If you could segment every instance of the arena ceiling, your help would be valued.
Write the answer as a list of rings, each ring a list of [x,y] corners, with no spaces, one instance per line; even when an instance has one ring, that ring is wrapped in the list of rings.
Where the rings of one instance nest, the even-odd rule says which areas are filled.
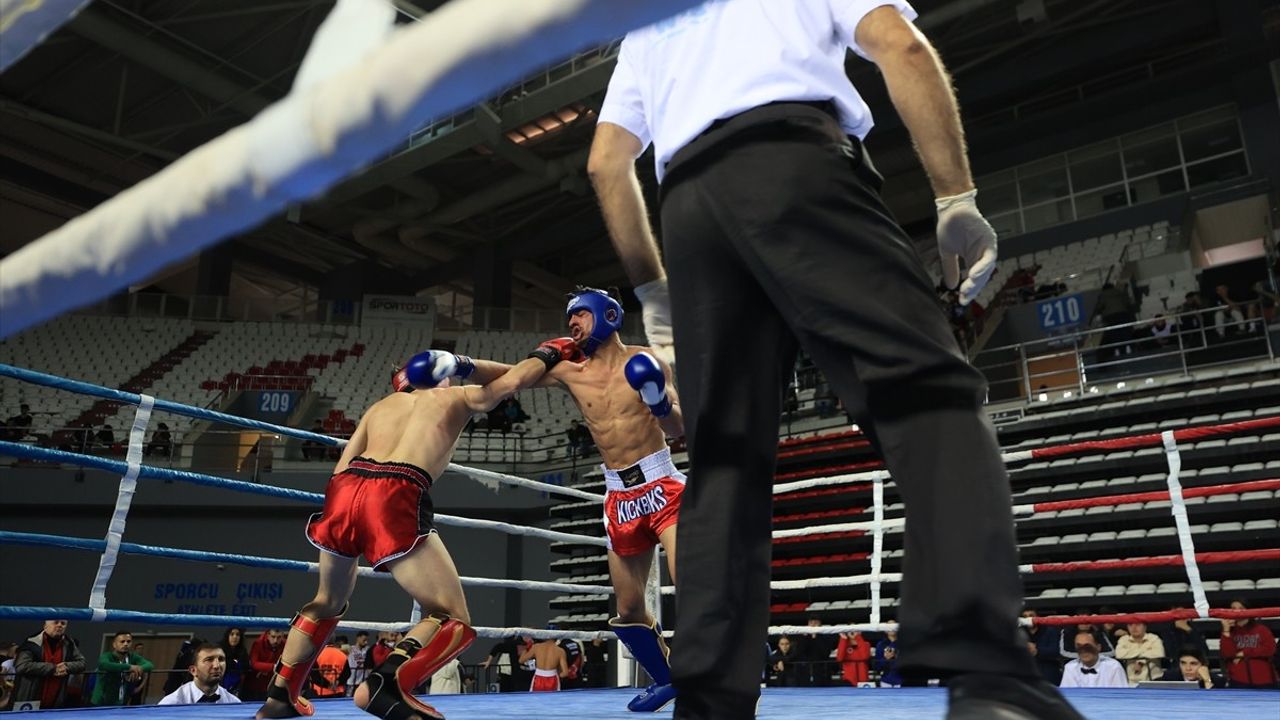
[[[322,286],[326,277],[354,264],[380,263],[395,290],[470,293],[476,250],[512,263],[513,306],[554,307],[572,283],[627,284],[608,242],[585,176],[586,153],[612,64],[612,50],[606,46],[539,75],[405,143],[390,156],[325,195],[231,241],[233,290],[282,295]],[[332,0],[95,0],[86,10],[0,77],[0,253],[6,254],[164,167],[168,162],[244,121],[284,94]],[[970,132],[1034,138],[1028,119],[1072,101],[1060,93],[1118,68],[1159,62],[1218,44],[1213,3],[1195,0],[915,0],[921,22],[956,76]],[[848,71],[879,114],[880,125],[869,141],[877,164],[887,177],[889,201],[909,229],[927,238],[932,215],[929,191],[872,66],[851,56]],[[194,261],[155,277],[153,286],[188,294],[194,285]],[[444,0],[396,0],[400,22],[412,22],[444,4]],[[641,162],[642,178],[653,188],[649,163]],[[1123,81],[1108,91],[1123,93]]]

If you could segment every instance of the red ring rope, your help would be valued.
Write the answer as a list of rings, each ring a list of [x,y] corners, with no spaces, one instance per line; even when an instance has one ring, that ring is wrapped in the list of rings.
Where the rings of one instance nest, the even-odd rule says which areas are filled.
[[[1023,567],[1033,573],[1073,572],[1082,571],[1098,571],[1152,567],[1173,566],[1181,567],[1185,562],[1181,554],[1116,560],[1098,561],[1082,561],[1047,563],[1037,563]],[[1258,550],[1224,551],[1195,553],[1197,564],[1216,564],[1246,562],[1258,560],[1280,560],[1280,549],[1264,549]]]
[[[1106,623],[1121,624],[1132,622],[1140,622],[1148,624],[1170,622],[1183,619],[1192,620],[1200,617],[1195,609],[1181,609],[1177,610],[1142,613],[1131,613],[1100,615],[1073,615],[1036,617],[1032,619],[1032,624],[1037,625],[1062,626],[1076,624],[1102,624]],[[1264,607],[1240,610],[1230,609],[1209,609],[1208,617],[1220,619],[1248,619],[1280,617],[1280,607]]]
[[[1117,505],[1130,503],[1169,500],[1169,490],[1160,490],[1147,492],[1057,501],[1049,501],[1020,506],[1017,509],[1032,508],[1034,512],[1045,512],[1058,510]],[[1266,479],[1261,480],[1182,489],[1183,498],[1202,497],[1253,491],[1280,489],[1280,479]]]

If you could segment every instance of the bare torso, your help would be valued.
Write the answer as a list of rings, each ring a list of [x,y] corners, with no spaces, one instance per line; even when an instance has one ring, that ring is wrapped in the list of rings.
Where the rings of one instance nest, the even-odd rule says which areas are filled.
[[[439,478],[450,461],[459,436],[472,414],[465,402],[462,387],[421,390],[411,393],[394,393],[373,404],[364,414],[359,432],[364,432],[364,449],[358,454],[372,460],[413,464],[426,472],[434,479]],[[341,464],[334,472],[345,469]]]
[[[564,650],[557,645],[554,641],[543,641],[534,645],[532,649],[536,668],[544,670],[554,670],[559,671],[561,666],[561,660],[565,655]]]
[[[552,376],[569,392],[584,418],[607,468],[622,469],[631,466],[642,458],[666,447],[665,435],[657,420],[625,379],[624,366],[631,356],[647,349],[639,346],[621,346],[623,351],[598,353],[586,361],[582,372],[552,372]]]

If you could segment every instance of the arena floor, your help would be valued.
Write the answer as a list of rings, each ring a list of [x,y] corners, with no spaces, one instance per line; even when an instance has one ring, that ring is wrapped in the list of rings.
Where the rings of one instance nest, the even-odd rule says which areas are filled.
[[[1076,690],[1068,691],[1068,697],[1090,720],[1261,720],[1280,717],[1280,692],[1229,690],[1214,691],[1109,689],[1105,690]],[[770,688],[765,691],[757,717],[761,720],[825,720],[829,718],[874,718],[878,720],[914,720],[943,717],[946,695],[942,689]],[[634,720],[639,716],[624,709],[634,692],[628,689],[569,691],[542,695],[518,694],[451,695],[431,697],[431,702],[451,720],[527,720],[531,717],[577,718],[581,720]],[[110,720],[177,718],[184,720],[220,720],[251,717],[256,704],[115,708],[45,711],[50,717]],[[364,720],[370,717],[345,700],[318,701],[316,717],[325,720]]]

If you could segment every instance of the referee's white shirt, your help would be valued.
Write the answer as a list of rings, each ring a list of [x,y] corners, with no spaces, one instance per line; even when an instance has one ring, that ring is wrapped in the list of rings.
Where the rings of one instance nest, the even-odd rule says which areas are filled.
[[[1123,666],[1119,661],[1100,655],[1098,661],[1092,669],[1097,672],[1082,673],[1083,666],[1078,658],[1065,665],[1060,686],[1064,688],[1077,687],[1126,688],[1130,686]]]
[[[680,15],[627,34],[598,121],[618,125],[637,136],[645,147],[654,144],[658,180],[675,153],[716,121],[776,101],[834,101],[842,127],[850,134],[863,138],[873,126],[870,110],[844,73],[846,47],[866,57],[855,41],[856,26],[869,11],[890,5],[912,21],[917,12],[904,0],[714,0]]]

